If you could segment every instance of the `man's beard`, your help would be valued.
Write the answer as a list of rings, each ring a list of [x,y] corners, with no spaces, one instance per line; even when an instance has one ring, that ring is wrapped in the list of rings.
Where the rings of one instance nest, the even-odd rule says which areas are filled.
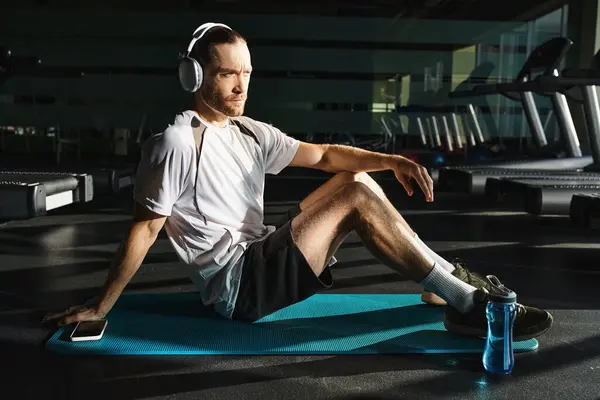
[[[244,103],[237,107],[233,107],[228,103],[220,96],[218,92],[212,88],[207,88],[207,92],[204,97],[210,107],[225,115],[229,117],[234,117],[243,115],[244,109]]]

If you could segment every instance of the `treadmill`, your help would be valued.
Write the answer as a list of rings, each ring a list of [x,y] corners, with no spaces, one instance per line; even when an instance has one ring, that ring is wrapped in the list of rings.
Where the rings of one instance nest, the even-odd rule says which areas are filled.
[[[583,157],[566,100],[565,95],[558,91],[538,90],[546,95],[551,95],[553,110],[557,117],[560,130],[569,156],[561,159],[557,157],[544,159],[516,160],[470,166],[448,167],[441,169],[439,173],[439,190],[483,195],[485,191],[485,183],[489,177],[513,177],[518,178],[523,170],[577,171],[593,162],[592,157]],[[476,85],[470,91],[456,91],[449,94],[451,98],[482,96],[493,94],[501,94],[513,100],[521,101],[536,146],[541,149],[547,149],[548,145],[539,114],[535,106],[531,84],[534,80],[533,75],[539,73],[541,78],[556,79],[555,72],[573,42],[568,39],[559,37],[547,41],[536,48],[530,55],[513,83]]]
[[[88,164],[66,165],[58,163],[37,162],[28,157],[21,160],[8,160],[0,163],[0,171],[7,172],[31,173],[35,174],[47,173],[59,176],[65,173],[71,174],[72,176],[89,175],[93,177],[94,190],[95,194],[108,195],[116,194],[134,185],[136,165],[119,165],[111,163],[95,164]],[[13,76],[30,74],[37,75],[45,73],[40,71],[41,59],[32,56],[22,57],[11,56],[11,51],[6,47],[0,46],[0,84],[4,83]],[[64,72],[53,72],[67,78],[80,78],[82,73]]]
[[[596,69],[567,69],[557,78],[542,77],[536,82],[530,83],[532,90],[558,90],[566,94],[570,99],[583,104],[584,112],[592,155],[593,162],[577,172],[565,172],[553,173],[549,171],[540,171],[536,173],[524,173],[520,178],[491,178],[486,181],[486,195],[490,198],[496,200],[506,200],[520,206],[527,212],[537,215],[547,214],[558,215],[570,215],[577,212],[577,203],[572,208],[571,203],[574,195],[594,195],[600,191],[600,112],[596,88],[600,83],[600,51],[595,55]]]
[[[569,212],[571,220],[577,225],[583,227],[593,229],[600,229],[600,191],[592,193],[583,193],[579,192],[573,195],[571,200]],[[588,130],[591,126],[592,132],[596,133],[600,132],[600,119],[596,118],[589,119],[587,112],[586,114]],[[592,113],[600,108],[596,98],[595,103],[593,97],[596,93],[594,90],[590,95],[594,107],[590,108],[591,113],[589,115],[595,115]],[[593,154],[598,154],[600,151],[597,140],[600,136],[596,136],[596,141],[590,141]],[[598,52],[594,58],[596,70],[600,69],[600,52]],[[576,75],[575,71],[567,71],[567,75]],[[587,169],[594,169],[599,165],[597,162],[592,166]]]

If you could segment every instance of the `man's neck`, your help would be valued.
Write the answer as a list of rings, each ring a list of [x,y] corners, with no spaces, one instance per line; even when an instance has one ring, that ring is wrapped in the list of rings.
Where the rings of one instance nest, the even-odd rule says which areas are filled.
[[[216,112],[203,103],[199,102],[200,103],[196,103],[195,110],[202,120],[206,121],[205,122],[217,127],[223,128],[227,126],[229,118],[226,115]]]

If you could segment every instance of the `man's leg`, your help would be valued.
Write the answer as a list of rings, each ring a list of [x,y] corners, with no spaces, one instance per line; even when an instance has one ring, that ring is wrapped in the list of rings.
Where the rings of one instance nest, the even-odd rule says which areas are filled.
[[[412,233],[411,234],[416,235],[412,230],[409,225],[386,197],[381,187],[366,173],[341,172],[334,175],[334,176],[303,199],[299,205],[300,211],[304,211],[319,200],[330,197],[337,191],[345,185],[354,182],[360,182],[365,184],[376,195],[383,201],[385,205],[395,212],[395,216],[405,229]],[[340,246],[348,235],[344,235],[337,238],[330,249],[327,254],[328,261],[337,251]],[[444,299],[439,300],[445,304]]]
[[[330,196],[343,186],[352,182],[360,182],[366,185],[389,209],[395,211],[394,216],[404,227],[409,233],[415,235],[408,223],[404,219],[397,211],[386,196],[382,189],[371,176],[365,173],[342,172],[337,174],[321,186],[307,196],[300,204],[300,209],[305,210],[317,201]]]
[[[360,182],[351,182],[342,186],[332,194],[314,201],[305,209],[292,221],[292,235],[298,247],[303,254],[316,275],[320,276],[328,260],[349,232],[355,230],[367,248],[382,262],[407,277],[442,295],[450,304],[463,311],[467,311],[473,304],[472,296],[476,288],[459,280],[440,267],[436,268],[436,261],[417,244],[413,231],[396,217],[397,212],[387,205],[366,185]]]
[[[323,185],[317,189],[304,199],[300,204],[300,211],[307,208],[318,200],[330,196],[345,184],[353,182],[360,182],[366,185],[383,203],[386,208],[388,208],[395,219],[412,235],[416,238],[418,244],[442,267],[451,273],[456,268],[452,264],[436,253],[427,246],[412,229],[406,221],[388,199],[382,189],[370,175],[366,173],[361,173],[343,172],[337,174]]]
[[[356,231],[367,248],[382,262],[442,297],[452,306],[445,312],[444,325],[451,332],[473,336],[484,337],[487,333],[487,322],[485,313],[488,297],[484,291],[476,289],[439,266],[437,262],[418,244],[411,230],[407,229],[394,216],[392,210],[364,184],[359,182],[353,182],[343,186],[331,195],[316,201],[291,221],[291,236],[316,276],[321,276],[334,247],[352,230]],[[513,332],[514,340],[526,340],[540,335],[550,328],[554,320],[548,312],[519,304]]]
[[[424,249],[440,266],[450,272],[454,271],[455,267],[428,247],[419,237],[388,199],[383,190],[369,174],[365,173],[341,172],[336,175],[307,196],[299,205],[301,211],[306,209],[319,200],[330,196],[343,186],[352,182],[360,182],[366,185],[383,203],[385,207],[389,209],[394,218],[400,223],[409,234],[414,236],[418,245]],[[446,301],[433,293],[425,291],[422,296],[422,301],[434,305],[445,305]],[[335,253],[346,237],[341,237],[336,242],[328,254],[329,257]]]

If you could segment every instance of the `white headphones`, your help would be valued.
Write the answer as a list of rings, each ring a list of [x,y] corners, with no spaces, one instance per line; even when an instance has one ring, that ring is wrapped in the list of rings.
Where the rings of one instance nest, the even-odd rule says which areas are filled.
[[[193,35],[193,37],[187,49],[187,52],[179,59],[178,69],[179,81],[184,90],[194,93],[201,87],[204,74],[202,67],[198,61],[190,57],[190,54],[196,42],[202,38],[205,34],[207,32],[214,27],[223,27],[232,30],[229,26],[219,23],[205,23],[196,29]]]

